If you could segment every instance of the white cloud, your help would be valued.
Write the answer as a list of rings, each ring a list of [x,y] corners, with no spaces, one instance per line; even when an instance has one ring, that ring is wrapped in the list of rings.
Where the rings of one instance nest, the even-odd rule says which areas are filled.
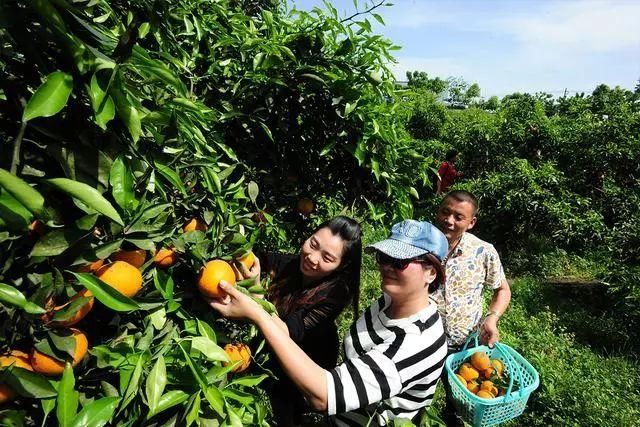
[[[553,3],[535,13],[517,14],[502,17],[488,22],[487,29],[508,34],[527,46],[535,48],[541,46],[557,49],[596,52],[607,52],[630,49],[640,49],[640,2],[573,1]]]

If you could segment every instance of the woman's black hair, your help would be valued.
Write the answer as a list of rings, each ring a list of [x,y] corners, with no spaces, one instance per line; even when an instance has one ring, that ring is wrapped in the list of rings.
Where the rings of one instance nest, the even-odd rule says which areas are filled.
[[[299,267],[299,261],[290,265],[288,271],[283,272],[281,278],[271,286],[270,299],[277,307],[281,315],[285,315],[294,311],[300,307],[316,303],[315,298],[319,291],[328,290],[332,291],[338,285],[337,291],[344,292],[345,301],[351,300],[354,316],[357,317],[360,285],[360,274],[362,255],[361,228],[358,222],[351,218],[344,216],[337,216],[322,223],[314,230],[313,234],[324,228],[328,228],[333,235],[337,235],[345,242],[340,265],[330,274],[313,287],[302,293],[298,292],[303,277]]]
[[[450,161],[451,161],[460,153],[455,149],[451,149],[446,152],[445,160]]]
[[[433,254],[429,253],[418,257],[418,259],[426,261],[433,267],[436,273],[436,277],[433,282],[429,284],[428,292],[430,294],[436,291],[441,285],[445,283],[446,279],[446,275],[445,268],[440,259]]]

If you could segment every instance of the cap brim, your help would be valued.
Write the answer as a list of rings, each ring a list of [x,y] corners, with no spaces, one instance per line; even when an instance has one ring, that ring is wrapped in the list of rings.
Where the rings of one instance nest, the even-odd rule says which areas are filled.
[[[366,252],[379,251],[391,257],[398,259],[408,259],[423,255],[430,252],[395,239],[387,239],[368,246],[365,249]]]

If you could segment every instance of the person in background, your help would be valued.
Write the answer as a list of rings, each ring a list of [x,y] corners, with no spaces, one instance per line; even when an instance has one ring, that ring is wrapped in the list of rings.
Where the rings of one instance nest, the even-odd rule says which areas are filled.
[[[396,418],[417,419],[419,412],[430,405],[447,355],[447,345],[443,326],[435,305],[429,302],[429,292],[435,290],[445,279],[441,262],[447,251],[447,239],[437,228],[428,222],[406,220],[393,226],[390,238],[369,246],[368,250],[375,252],[381,276],[382,297],[365,310],[363,315],[354,323],[344,341],[345,362],[331,369],[324,368],[313,361],[259,304],[223,281],[219,286],[229,295],[211,301],[211,306],[227,318],[246,319],[256,324],[286,373],[315,410],[327,413],[332,424],[341,426],[388,425]]]
[[[242,264],[238,264],[240,279],[253,278],[259,283],[261,267],[273,278],[266,297],[276,306],[279,316],[273,319],[305,353],[317,364],[326,369],[333,368],[338,361],[339,339],[335,320],[350,303],[354,311],[354,317],[358,316],[358,304],[362,250],[360,225],[350,217],[339,216],[321,224],[301,246],[299,254],[260,253],[252,268],[248,270]],[[292,382],[274,365],[274,371],[279,378],[270,391],[272,408],[278,426],[291,426],[300,424],[303,412],[309,412],[300,393]]]
[[[443,162],[438,170],[436,188],[436,194],[441,194],[445,192],[455,183],[456,179],[463,176],[463,173],[458,172],[455,167],[457,161],[458,151],[453,149],[446,152],[446,160]]]
[[[430,296],[438,306],[439,311],[444,320],[449,346],[449,353],[460,351],[468,336],[475,328],[479,328],[481,342],[491,346],[499,339],[498,321],[508,307],[511,297],[511,290],[505,276],[499,256],[493,245],[478,238],[469,232],[477,222],[478,201],[474,195],[466,191],[452,191],[445,196],[438,210],[437,221],[439,228],[446,236],[448,243],[448,251],[445,259],[446,275],[447,279],[444,285]],[[454,411],[448,381],[444,379],[445,388],[447,392],[447,404],[444,416],[450,420],[449,425],[460,424],[453,417]],[[493,293],[488,313],[482,317],[483,291],[488,288]]]

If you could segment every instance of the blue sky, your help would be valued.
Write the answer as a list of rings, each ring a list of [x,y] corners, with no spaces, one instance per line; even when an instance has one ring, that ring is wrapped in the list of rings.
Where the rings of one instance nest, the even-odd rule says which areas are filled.
[[[390,66],[398,79],[405,80],[405,70],[425,70],[430,76],[459,76],[470,82],[478,82],[485,97],[516,92],[530,92],[545,91],[559,96],[566,89],[571,93],[578,91],[590,92],[600,83],[633,89],[640,77],[640,0],[513,0],[509,1],[471,0],[460,1],[394,0],[394,6],[375,9],[386,21],[386,26],[376,25],[375,31],[384,35],[403,48],[394,54],[398,63]],[[355,12],[354,0],[333,0],[333,4],[343,17]],[[323,7],[322,0],[288,0],[298,8],[308,10],[315,6]],[[358,0],[359,8],[364,10],[371,1]]]

